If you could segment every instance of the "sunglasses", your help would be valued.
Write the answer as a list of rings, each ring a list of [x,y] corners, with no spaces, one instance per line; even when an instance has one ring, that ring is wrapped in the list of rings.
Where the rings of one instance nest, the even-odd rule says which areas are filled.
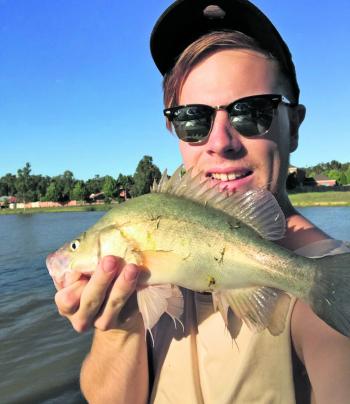
[[[285,96],[276,94],[265,94],[263,95],[257,95],[241,98],[233,102],[226,106],[216,106],[214,107],[202,104],[192,104],[168,108],[163,111],[164,114],[172,124],[179,139],[185,142],[194,143],[198,143],[206,141],[211,133],[216,113],[216,111],[223,110],[227,111],[231,125],[235,129],[244,137],[251,137],[265,135],[269,130],[279,104],[284,103],[291,106],[297,105],[290,102]]]

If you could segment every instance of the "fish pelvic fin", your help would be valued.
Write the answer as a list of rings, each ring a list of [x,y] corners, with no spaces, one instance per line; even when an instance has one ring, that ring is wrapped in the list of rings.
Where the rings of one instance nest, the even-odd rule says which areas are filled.
[[[238,191],[234,193],[221,192],[218,185],[212,186],[210,177],[203,179],[203,174],[192,175],[194,170],[190,169],[184,173],[183,166],[180,166],[169,179],[166,170],[158,183],[153,183],[152,192],[159,193],[166,193],[180,197],[189,199],[200,204],[222,211],[235,218],[237,223],[233,223],[233,227],[238,226],[240,221],[254,229],[260,235],[264,238],[270,240],[277,240],[284,237],[286,229],[286,224],[285,217],[277,201],[274,197],[271,192],[264,188],[253,189],[243,193]]]
[[[350,253],[335,255],[315,259],[319,265],[317,266],[314,284],[310,291],[309,298],[309,303],[314,313],[318,316],[330,326],[345,336],[350,337]]]
[[[138,306],[144,322],[145,330],[150,332],[153,341],[153,338],[151,330],[156,324],[162,315],[166,312],[173,320],[176,328],[176,320],[183,326],[180,318],[183,313],[184,303],[183,295],[178,287],[170,284],[163,284],[161,285],[151,285],[137,291],[137,298]]]
[[[283,332],[290,303],[290,297],[285,293],[277,289],[266,287],[253,287],[251,288],[219,291],[213,293],[213,297],[214,307],[219,310],[226,324],[228,323],[228,309],[230,308],[236,316],[242,320],[247,325],[249,329],[255,332],[260,332],[267,328],[272,335],[278,335]]]

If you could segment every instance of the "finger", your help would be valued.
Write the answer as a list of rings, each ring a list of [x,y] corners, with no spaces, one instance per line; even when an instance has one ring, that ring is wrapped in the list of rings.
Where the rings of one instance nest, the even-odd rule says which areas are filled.
[[[65,288],[61,289],[56,293],[55,298],[55,302],[57,306],[59,313],[63,316],[67,317],[75,313],[79,307],[80,303],[80,299],[85,286],[88,282],[88,278],[83,277],[79,280],[73,284],[68,286]]]
[[[137,279],[140,272],[141,268],[133,264],[128,264],[123,269],[110,291],[107,299],[99,317],[94,323],[95,327],[104,330],[116,327],[118,323],[118,316],[121,310],[124,306],[126,302],[135,290],[136,289]]]
[[[81,296],[79,309],[71,320],[74,327],[77,331],[83,331],[89,327],[103,305],[105,297],[112,283],[120,271],[124,261],[120,258],[111,256],[106,256],[92,276],[90,280],[85,287]]]

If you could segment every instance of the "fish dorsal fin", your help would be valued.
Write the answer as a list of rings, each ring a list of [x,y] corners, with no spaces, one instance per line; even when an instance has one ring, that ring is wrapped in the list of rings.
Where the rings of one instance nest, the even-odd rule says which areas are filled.
[[[278,335],[283,332],[289,307],[290,297],[282,291],[273,288],[265,287],[252,287],[248,288],[231,290],[225,290],[213,293],[213,297],[214,307],[219,310],[226,324],[227,324],[227,311],[229,307],[253,332],[260,332],[267,327],[272,335]]]
[[[152,192],[161,193],[166,193],[191,200],[200,204],[211,207],[224,212],[252,228],[262,237],[269,240],[277,240],[283,238],[286,228],[286,224],[284,215],[277,201],[271,193],[271,192],[263,188],[253,189],[243,193],[238,191],[234,193],[221,192],[218,185],[213,186],[209,178],[203,180],[203,174],[192,175],[192,168],[183,174],[184,169],[181,165],[169,179],[166,170],[163,174],[158,184],[154,183],[152,188]]]

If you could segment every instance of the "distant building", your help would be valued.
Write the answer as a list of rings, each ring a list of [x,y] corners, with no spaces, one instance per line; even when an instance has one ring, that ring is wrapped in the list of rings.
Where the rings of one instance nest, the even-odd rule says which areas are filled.
[[[118,191],[119,198],[125,200],[127,200],[131,198],[130,192],[126,189],[123,188]]]
[[[89,195],[89,199],[93,201],[101,200],[105,199],[105,197],[104,192],[99,192],[101,193],[93,193]]]
[[[330,179],[330,178],[323,174],[319,174],[314,177],[314,181],[315,180],[317,186],[321,186],[332,187],[338,185],[336,180]]]

